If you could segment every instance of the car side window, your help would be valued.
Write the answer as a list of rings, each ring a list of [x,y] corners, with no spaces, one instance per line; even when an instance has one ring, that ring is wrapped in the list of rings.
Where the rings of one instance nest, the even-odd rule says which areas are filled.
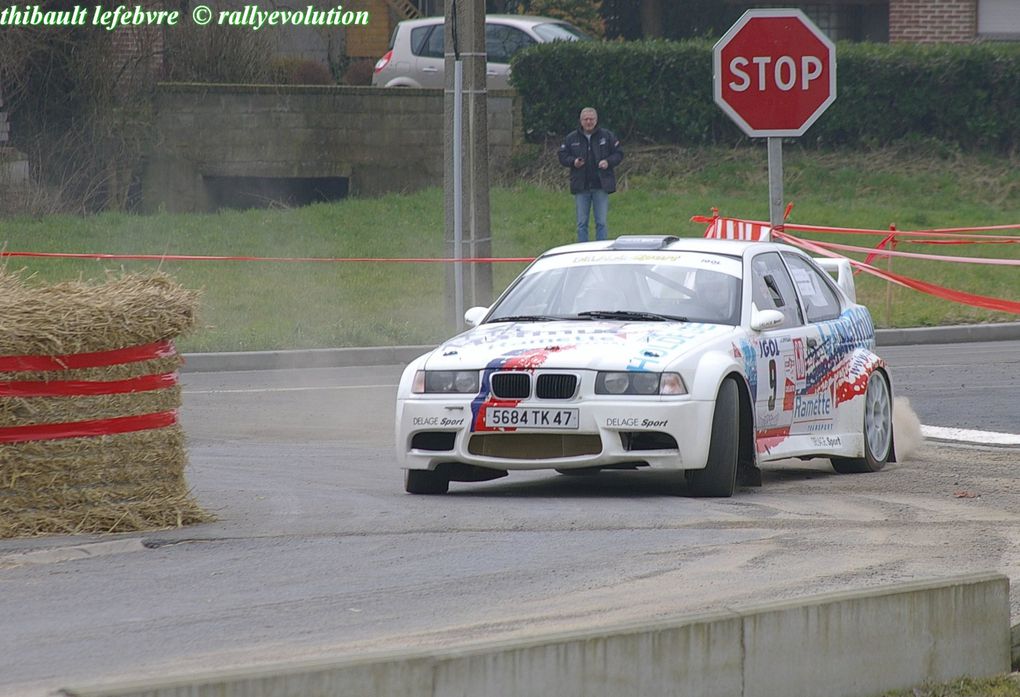
[[[781,328],[800,326],[803,322],[792,280],[778,253],[769,252],[755,256],[751,263],[752,283],[752,304],[759,310],[777,310],[785,316]]]
[[[429,26],[416,27],[411,30],[410,37],[410,45],[412,54],[418,56],[423,55],[424,45],[431,31],[435,27]]]
[[[817,322],[835,319],[840,316],[842,309],[838,294],[823,273],[797,254],[784,253],[783,256],[790,270],[791,275],[802,300],[808,322]]]
[[[434,58],[444,58],[444,28],[442,24],[438,24],[428,28],[421,29],[431,29],[426,39],[421,43],[420,48],[416,55],[423,57]],[[414,40],[414,34],[412,30],[412,50],[415,45]]]
[[[485,29],[486,41],[487,61],[495,63],[509,63],[512,56],[522,49],[535,43],[534,39],[523,32],[513,27],[496,24],[487,24]]]

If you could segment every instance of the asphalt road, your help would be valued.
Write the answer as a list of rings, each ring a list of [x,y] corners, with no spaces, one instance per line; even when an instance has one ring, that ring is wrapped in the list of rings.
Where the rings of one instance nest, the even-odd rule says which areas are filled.
[[[881,348],[878,353],[890,364],[896,395],[907,397],[924,425],[952,427],[1020,434],[1020,341],[1004,341],[945,345],[893,346]]]
[[[42,695],[54,689],[105,679],[150,676],[276,661],[512,636],[612,622],[655,618],[747,601],[782,598],[981,570],[997,570],[1020,583],[1020,490],[1014,478],[1020,450],[924,445],[912,458],[873,475],[836,476],[825,461],[791,461],[768,467],[762,489],[742,489],[732,500],[685,499],[680,478],[652,472],[622,472],[581,479],[546,473],[519,473],[493,483],[454,484],[449,497],[408,497],[392,453],[393,392],[400,367],[186,374],[183,420],[190,439],[189,481],[201,504],[220,518],[215,523],[149,534],[0,541],[0,695]],[[1003,343],[885,348],[898,395],[907,397],[925,424],[1020,432],[1016,395],[1020,373],[1020,341]],[[1020,620],[1020,599],[1013,598],[1013,624]]]

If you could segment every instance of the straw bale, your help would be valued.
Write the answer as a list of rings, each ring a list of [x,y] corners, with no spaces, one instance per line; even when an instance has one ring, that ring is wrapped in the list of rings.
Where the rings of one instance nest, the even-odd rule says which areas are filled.
[[[126,274],[108,277],[105,282],[74,281],[48,285],[27,285],[20,276],[0,268],[0,355],[39,355],[48,356],[101,351],[145,344],[187,333],[195,327],[198,298],[197,292],[185,289],[166,274]]]
[[[180,386],[133,393],[87,396],[45,397],[0,397],[0,428],[38,424],[52,424],[94,420],[159,413],[178,408],[181,403]]]
[[[180,526],[212,519],[192,499],[183,474],[187,461],[182,428],[176,425],[123,434],[0,444],[0,537],[54,533],[107,533]],[[184,289],[164,274],[110,276],[104,283],[78,282],[30,286],[19,276],[0,267],[0,356],[55,356],[120,349],[170,339],[195,328],[198,294]],[[157,390],[113,395],[40,397],[0,397],[0,428],[85,421],[164,412],[180,407],[181,390],[177,385]],[[0,374],[1,381],[108,381],[173,372],[182,363],[179,355],[107,367],[61,371],[8,372]]]
[[[0,537],[54,533],[107,533],[179,526],[210,520],[210,516],[200,509],[188,491],[184,475],[186,460],[183,429],[176,426],[108,436],[54,440],[0,445]]]

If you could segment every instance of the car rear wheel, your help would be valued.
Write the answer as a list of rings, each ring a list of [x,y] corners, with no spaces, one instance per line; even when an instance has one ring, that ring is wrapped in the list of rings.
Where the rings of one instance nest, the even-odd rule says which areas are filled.
[[[449,488],[449,479],[446,477],[434,471],[409,469],[405,471],[405,492],[413,494],[421,494],[430,495],[447,493]]]
[[[864,458],[830,458],[835,471],[843,474],[875,472],[881,470],[889,460],[892,449],[893,436],[892,427],[892,400],[887,377],[880,371],[876,370],[869,377],[865,398],[863,428],[865,454]]]
[[[738,454],[739,416],[739,400],[737,384],[734,380],[728,378],[722,383],[716,400],[707,465],[704,469],[687,471],[686,476],[690,494],[699,497],[731,497],[735,488]]]

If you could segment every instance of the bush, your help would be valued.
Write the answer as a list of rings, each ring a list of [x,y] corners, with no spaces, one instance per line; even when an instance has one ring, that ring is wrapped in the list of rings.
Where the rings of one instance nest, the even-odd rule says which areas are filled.
[[[1012,151],[1020,145],[1020,46],[1011,44],[937,45],[840,43],[837,49],[837,99],[801,140],[806,145],[878,146],[906,139],[935,139],[962,147]],[[600,120],[627,140],[685,144],[735,143],[746,138],[713,101],[712,44],[705,40],[672,41],[590,42],[540,44],[518,54],[512,62],[512,81],[523,97],[524,129],[533,140],[564,133],[575,127],[579,108],[589,105],[599,108]]]
[[[343,75],[343,84],[357,86],[370,86],[374,70],[374,61],[370,60],[355,60],[350,63]]]

